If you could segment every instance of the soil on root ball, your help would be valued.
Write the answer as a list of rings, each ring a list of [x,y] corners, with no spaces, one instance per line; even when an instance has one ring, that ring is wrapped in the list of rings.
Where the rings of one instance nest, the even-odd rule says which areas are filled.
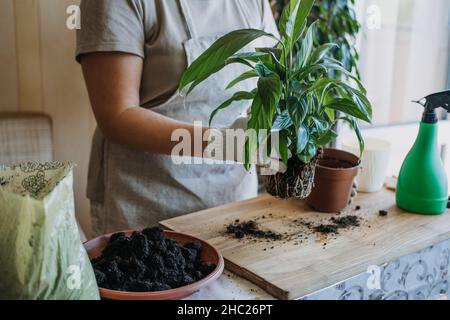
[[[283,199],[293,198],[306,199],[310,194],[314,185],[315,171],[317,163],[322,156],[323,151],[319,150],[315,158],[308,163],[304,164],[296,155],[289,159],[286,173],[278,173],[272,176],[265,176],[264,179],[266,190],[271,195]]]
[[[107,289],[130,292],[151,292],[168,290],[191,284],[208,276],[217,266],[210,264],[206,264],[199,258],[202,248],[200,242],[196,241],[183,246],[178,242],[166,237],[162,229],[158,228],[149,228],[139,232],[134,232],[129,238],[123,233],[115,233],[110,239],[101,256],[91,261],[99,287]]]

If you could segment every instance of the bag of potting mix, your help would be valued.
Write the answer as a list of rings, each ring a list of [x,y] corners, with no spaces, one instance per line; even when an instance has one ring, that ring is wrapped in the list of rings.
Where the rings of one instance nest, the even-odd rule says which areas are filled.
[[[87,255],[81,242],[74,213],[73,178],[72,171],[74,165],[57,162],[50,163],[29,163],[12,166],[0,166],[0,299],[55,299],[59,300],[74,299],[99,299],[98,289],[93,270]]]

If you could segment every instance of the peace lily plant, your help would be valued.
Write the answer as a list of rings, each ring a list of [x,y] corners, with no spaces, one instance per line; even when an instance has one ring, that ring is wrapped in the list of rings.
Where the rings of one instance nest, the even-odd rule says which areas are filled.
[[[234,31],[219,39],[197,59],[190,66],[183,75],[179,89],[190,92],[207,78],[233,63],[240,63],[247,66],[248,70],[229,84],[227,90],[247,79],[257,78],[257,87],[251,91],[237,91],[211,114],[211,121],[216,114],[236,101],[249,100],[251,107],[248,129],[261,130],[266,130],[269,136],[274,132],[279,133],[279,155],[288,168],[286,172],[266,177],[266,185],[269,193],[284,198],[306,198],[313,188],[315,168],[323,147],[336,139],[337,134],[333,129],[338,121],[342,120],[348,123],[355,132],[359,140],[361,153],[365,144],[356,120],[370,122],[372,117],[372,107],[366,96],[366,91],[362,84],[337,60],[328,54],[336,45],[332,43],[316,46],[314,42],[315,23],[306,28],[307,19],[315,0],[291,0],[284,10],[279,23],[281,38],[258,29],[246,29]],[[276,39],[276,46],[268,48],[257,48],[251,52],[241,52],[243,48],[261,36]],[[259,148],[259,139],[247,139],[245,146],[245,167],[250,168],[250,154]],[[340,79],[328,77],[332,70],[350,77],[354,85],[348,84]]]

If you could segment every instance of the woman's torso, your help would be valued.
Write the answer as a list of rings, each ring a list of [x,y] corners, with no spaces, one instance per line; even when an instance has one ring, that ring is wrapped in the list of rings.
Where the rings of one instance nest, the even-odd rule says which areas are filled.
[[[97,129],[94,139],[89,170],[88,196],[91,200],[94,232],[98,234],[125,229],[152,225],[161,220],[215,206],[256,196],[257,190],[257,178],[254,170],[246,172],[241,164],[227,165],[185,164],[177,165],[173,163],[171,157],[139,151],[107,141]],[[142,19],[144,67],[141,86],[141,105],[169,117],[186,122],[201,121],[206,125],[210,112],[233,93],[225,90],[227,83],[246,69],[242,66],[234,65],[209,79],[185,99],[176,93],[179,80],[185,68],[220,36],[233,30],[247,28],[265,29],[270,32],[276,32],[272,17],[266,22],[268,5],[264,5],[264,0],[126,0],[134,5],[133,11]],[[218,115],[218,125],[225,126],[232,123],[237,116],[248,108],[248,103],[241,102]],[[251,90],[257,84],[252,80],[247,80],[233,90]],[[266,40],[260,40],[252,46],[270,46],[274,42]],[[83,0],[105,2],[106,0]]]

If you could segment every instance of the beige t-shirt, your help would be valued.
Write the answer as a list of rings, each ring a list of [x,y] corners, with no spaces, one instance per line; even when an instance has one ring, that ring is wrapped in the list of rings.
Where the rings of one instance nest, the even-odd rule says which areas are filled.
[[[81,28],[77,33],[77,48],[76,55],[78,62],[82,54],[97,52],[123,52],[141,56],[144,60],[143,74],[141,84],[141,107],[153,107],[164,103],[177,89],[179,81],[187,63],[183,43],[191,37],[198,37],[221,35],[237,29],[241,29],[249,23],[249,27],[258,29],[262,28],[268,32],[276,34],[277,30],[268,0],[185,0],[190,5],[187,13],[181,10],[180,0],[81,0]],[[190,31],[186,26],[185,14],[190,14],[191,20],[195,22]],[[249,22],[247,17],[252,17]]]

